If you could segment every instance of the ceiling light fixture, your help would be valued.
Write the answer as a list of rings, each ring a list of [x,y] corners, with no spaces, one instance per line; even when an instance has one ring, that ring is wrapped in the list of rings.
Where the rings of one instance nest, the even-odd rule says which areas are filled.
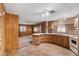
[[[50,10],[49,13],[51,14],[56,12],[54,10]]]
[[[53,10],[49,10],[51,11],[42,12],[41,17],[43,18],[47,16],[49,16],[54,13],[56,12]]]
[[[43,14],[41,14],[42,19],[45,15]]]

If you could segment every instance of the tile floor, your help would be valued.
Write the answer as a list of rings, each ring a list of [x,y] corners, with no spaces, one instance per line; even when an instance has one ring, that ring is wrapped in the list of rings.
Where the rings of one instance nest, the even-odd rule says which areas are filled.
[[[45,43],[40,44],[39,46],[35,46],[28,42],[32,41],[32,36],[22,36],[24,37],[20,37],[19,42],[20,47],[16,54],[14,55],[19,56],[75,56],[75,54],[69,50],[59,46],[53,44]]]

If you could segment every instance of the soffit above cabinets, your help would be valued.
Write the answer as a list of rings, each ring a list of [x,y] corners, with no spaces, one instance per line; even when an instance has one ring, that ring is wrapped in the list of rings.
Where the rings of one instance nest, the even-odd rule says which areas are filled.
[[[79,14],[79,3],[4,3],[4,4],[6,11],[6,12],[15,14],[19,15],[20,21],[18,22],[23,23],[33,23],[31,24],[37,23],[43,21],[51,21],[52,19],[52,21],[57,19],[60,18],[73,16]],[[41,17],[40,14],[49,10],[52,10],[57,11],[55,13],[50,16],[47,16],[44,18]]]

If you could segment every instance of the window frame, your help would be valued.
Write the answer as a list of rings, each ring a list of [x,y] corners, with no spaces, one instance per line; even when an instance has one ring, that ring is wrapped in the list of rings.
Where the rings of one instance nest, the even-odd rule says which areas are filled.
[[[57,32],[66,33],[66,28],[64,24],[60,25],[57,25]]]

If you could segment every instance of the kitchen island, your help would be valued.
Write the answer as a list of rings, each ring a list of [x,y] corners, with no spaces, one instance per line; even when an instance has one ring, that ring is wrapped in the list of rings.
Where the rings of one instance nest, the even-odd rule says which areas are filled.
[[[33,43],[32,41],[33,45],[38,45],[42,43],[50,43],[58,45],[66,48],[69,49],[70,43],[69,45],[70,40],[69,40],[71,36],[72,38],[72,35],[63,34],[51,33],[36,33],[32,35],[32,37]]]

